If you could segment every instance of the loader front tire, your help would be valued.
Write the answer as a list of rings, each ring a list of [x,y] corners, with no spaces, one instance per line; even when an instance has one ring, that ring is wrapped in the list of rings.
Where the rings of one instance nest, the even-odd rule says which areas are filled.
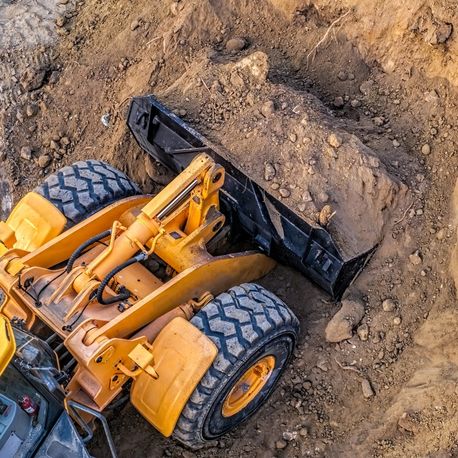
[[[66,166],[47,177],[45,181],[33,191],[40,194],[53,204],[67,219],[67,228],[80,222],[89,216],[116,201],[140,193],[138,186],[119,170],[102,161],[96,160],[78,161],[70,166]]]
[[[231,430],[254,414],[272,392],[282,373],[294,349],[299,331],[299,322],[287,305],[272,293],[257,284],[246,283],[232,288],[227,292],[216,297],[193,317],[191,322],[216,344],[219,351],[215,360],[192,394],[181,414],[173,434],[176,439],[192,448],[199,448]]]

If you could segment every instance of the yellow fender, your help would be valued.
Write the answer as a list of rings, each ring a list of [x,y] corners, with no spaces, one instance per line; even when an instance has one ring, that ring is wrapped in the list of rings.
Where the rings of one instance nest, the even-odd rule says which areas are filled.
[[[40,247],[61,233],[64,229],[67,222],[66,218],[57,208],[41,195],[32,192],[25,195],[15,207],[6,222],[0,222],[0,256],[4,254],[8,249],[14,248],[30,252]]]
[[[131,402],[140,413],[160,432],[167,437],[172,434],[179,417],[189,398],[200,381],[207,371],[218,354],[218,350],[215,344],[197,328],[185,319],[178,317],[165,326],[153,343],[150,356],[146,358],[144,365],[139,359],[139,352],[132,356],[140,370],[132,385],[131,394]]]

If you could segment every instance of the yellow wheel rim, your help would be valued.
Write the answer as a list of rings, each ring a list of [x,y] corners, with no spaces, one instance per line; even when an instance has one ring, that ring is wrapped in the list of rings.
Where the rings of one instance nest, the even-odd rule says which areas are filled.
[[[275,366],[275,356],[266,356],[254,363],[239,379],[228,394],[224,402],[222,409],[222,415],[225,417],[229,417],[238,413],[242,410],[258,395],[269,379]]]

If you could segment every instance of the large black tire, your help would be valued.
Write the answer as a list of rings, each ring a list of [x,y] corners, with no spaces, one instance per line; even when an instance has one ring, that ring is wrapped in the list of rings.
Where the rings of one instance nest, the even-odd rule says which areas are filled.
[[[47,199],[65,215],[68,221],[67,228],[78,223],[97,211],[118,200],[141,193],[138,186],[120,171],[104,162],[97,160],[88,160],[74,163],[73,165],[64,167],[51,175],[40,185],[34,191]]]
[[[215,298],[194,316],[190,321],[215,343],[219,351],[215,360],[192,394],[177,423],[174,433],[175,439],[192,448],[199,448],[226,433],[254,414],[272,392],[294,349],[299,331],[299,322],[293,313],[284,302],[261,286],[247,283],[233,288]],[[240,377],[251,367],[263,358],[271,355],[275,357],[275,367],[263,388],[241,411],[228,417],[223,415],[223,407],[225,400]]]

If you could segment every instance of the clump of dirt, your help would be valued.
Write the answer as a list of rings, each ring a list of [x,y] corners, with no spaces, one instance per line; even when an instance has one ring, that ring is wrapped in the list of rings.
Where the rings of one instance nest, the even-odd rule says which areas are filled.
[[[349,254],[380,241],[378,252],[348,292],[366,311],[358,323],[351,321],[350,338],[333,344],[325,339],[325,328],[339,307],[300,275],[281,265],[262,282],[285,300],[301,319],[302,333],[294,360],[267,405],[243,427],[219,440],[217,447],[194,453],[159,435],[128,405],[110,421],[121,456],[129,456],[133,447],[139,453],[172,456],[451,456],[457,452],[455,406],[457,386],[455,320],[456,288],[450,273],[450,257],[455,244],[456,223],[451,212],[451,196],[457,176],[458,114],[456,103],[458,80],[458,11],[446,0],[415,0],[401,4],[395,0],[360,1],[356,0],[267,0],[248,2],[211,0],[79,2],[53,1],[49,15],[40,15],[26,0],[0,3],[0,26],[9,32],[0,49],[3,77],[1,95],[5,101],[0,110],[0,158],[15,200],[59,167],[83,158],[105,159],[137,180],[147,192],[159,189],[171,176],[138,149],[125,127],[125,114],[130,96],[151,92],[224,150],[238,165],[302,216],[327,226]],[[27,21],[27,11],[32,13],[33,30],[46,23],[47,34],[26,33],[23,40],[13,36],[20,21]],[[103,438],[99,437],[93,453],[104,456]],[[47,38],[30,42],[26,36]]]

